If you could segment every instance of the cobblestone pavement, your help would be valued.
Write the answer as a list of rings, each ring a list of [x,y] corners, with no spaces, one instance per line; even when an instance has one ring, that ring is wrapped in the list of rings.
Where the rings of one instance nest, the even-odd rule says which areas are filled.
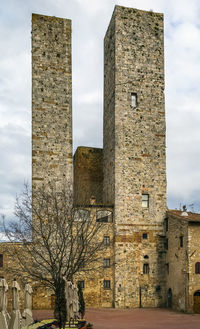
[[[94,324],[94,329],[200,329],[200,314],[188,314],[180,313],[172,311],[165,309],[135,309],[131,310],[107,309],[88,309],[86,313],[86,317],[87,321]],[[40,310],[42,311],[33,311],[34,319],[53,318],[53,311]]]

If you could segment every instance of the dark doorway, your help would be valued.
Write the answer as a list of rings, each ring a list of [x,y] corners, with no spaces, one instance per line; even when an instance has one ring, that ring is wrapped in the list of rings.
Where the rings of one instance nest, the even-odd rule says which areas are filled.
[[[172,290],[170,287],[168,290],[168,299],[167,306],[168,308],[172,308]]]
[[[194,294],[193,301],[193,311],[196,313],[200,314],[200,291],[196,291]]]

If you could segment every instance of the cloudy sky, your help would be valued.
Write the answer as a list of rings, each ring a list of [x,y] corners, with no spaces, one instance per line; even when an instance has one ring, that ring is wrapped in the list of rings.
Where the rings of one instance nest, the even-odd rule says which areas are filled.
[[[24,181],[30,180],[31,174],[31,13],[37,13],[72,19],[73,71],[73,118],[74,150],[79,145],[102,147],[103,90],[103,39],[115,4],[147,10],[151,9],[158,12],[163,12],[165,16],[165,61],[167,140],[167,169],[168,191],[168,208],[179,208],[180,204],[194,205],[194,210],[200,211],[200,66],[200,0],[194,0],[7,0],[0,3],[0,212],[10,217],[12,213],[16,194],[20,192]]]

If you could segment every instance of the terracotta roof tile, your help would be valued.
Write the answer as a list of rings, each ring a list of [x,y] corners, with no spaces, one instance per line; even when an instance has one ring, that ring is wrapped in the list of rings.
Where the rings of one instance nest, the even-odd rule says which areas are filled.
[[[170,215],[172,215],[181,219],[189,220],[187,221],[190,222],[200,222],[200,213],[197,213],[187,212],[188,216],[182,216],[183,211],[179,210],[169,210],[166,212]]]

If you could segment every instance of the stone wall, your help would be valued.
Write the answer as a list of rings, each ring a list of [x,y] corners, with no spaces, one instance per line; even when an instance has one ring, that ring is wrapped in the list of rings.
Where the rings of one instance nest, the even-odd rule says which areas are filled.
[[[98,234],[99,241],[103,241],[105,237],[109,237],[109,244],[103,247],[103,250],[99,251],[96,257],[97,261],[98,262],[91,266],[92,270],[88,272],[87,268],[84,268],[83,271],[76,274],[74,279],[77,283],[77,281],[84,281],[85,286],[83,291],[86,304],[87,307],[113,307],[114,281],[114,257],[113,253],[114,239],[113,210],[113,208],[104,206],[99,207],[98,205],[92,205],[86,209],[90,211],[90,215],[95,219],[93,220],[104,218],[108,215],[108,222],[101,223],[102,227]],[[110,288],[104,288],[104,280],[110,281]],[[110,265],[105,268],[104,259],[110,259]]]
[[[91,205],[83,209],[90,212],[90,215],[93,221],[99,220],[100,222],[96,225],[101,225],[97,238],[99,242],[103,242],[105,237],[109,237],[109,243],[104,246],[104,242],[101,250],[97,252],[93,262],[89,267],[85,268],[74,276],[74,283],[80,280],[84,280],[85,286],[84,291],[83,289],[86,305],[86,307],[113,307],[114,268],[113,247],[114,241],[113,218],[113,208],[94,205]],[[12,292],[11,288],[13,279],[16,278],[21,288],[20,297],[20,308],[23,309],[24,295],[24,287],[27,282],[31,282],[33,290],[33,309],[50,309],[54,307],[54,293],[52,289],[42,286],[40,281],[31,280],[30,276],[20,270],[21,268],[17,257],[16,256],[16,251],[23,253],[23,246],[19,243],[0,243],[0,254],[3,254],[3,267],[0,267],[0,276],[5,278],[7,281],[9,286],[8,303],[8,308],[10,312],[12,308],[11,305]],[[104,280],[110,280],[110,288],[104,288]],[[105,267],[104,260],[109,258],[110,262],[109,266]],[[101,222],[102,217],[105,221],[107,216],[108,222]],[[79,210],[84,208],[75,208]],[[30,260],[29,259],[31,265],[31,258]]]
[[[19,251],[21,248],[21,244],[15,244],[7,242],[8,243],[0,243],[0,254],[3,255],[3,267],[0,267],[0,277],[1,277],[5,278],[7,282],[9,287],[8,294],[8,309],[10,313],[12,309],[12,288],[11,290],[13,278],[16,278],[21,287],[20,296],[20,308],[23,309],[24,305],[23,303],[24,299],[23,293],[23,289],[25,286],[26,282],[26,276],[16,276],[16,273],[10,273],[9,270],[12,269],[16,271],[18,269],[19,265],[18,260],[17,262],[17,257],[14,257],[14,258],[10,256],[10,252],[12,255],[12,252],[16,247]],[[9,253],[8,251],[9,248]]]
[[[188,229],[188,268],[189,278],[190,279],[185,282],[186,286],[188,285],[188,307],[187,311],[191,312],[195,311],[194,308],[194,294],[196,291],[200,291],[200,274],[196,274],[195,271],[195,264],[200,261],[200,214],[199,216],[199,220],[197,221],[189,222]],[[200,313],[200,297],[199,300],[199,308],[198,313]]]
[[[168,229],[166,232],[166,238],[168,241],[168,248],[166,256],[166,301],[169,306],[168,294],[170,288],[172,292],[172,308],[176,310],[190,312],[195,312],[200,313],[200,297],[197,302],[198,302],[197,309],[194,305],[194,292],[200,292],[200,274],[195,272],[195,264],[200,261],[200,246],[199,242],[200,230],[200,214],[190,213],[182,213],[182,211],[174,210],[170,210],[168,213]]]
[[[33,188],[40,182],[45,184],[49,181],[55,180],[58,182],[67,181],[70,187],[72,183],[72,87],[71,64],[71,20],[33,14],[32,19],[32,178]]]
[[[169,289],[171,289],[172,295],[172,308],[181,311],[187,311],[188,282],[188,224],[187,217],[181,217],[168,211],[168,229],[166,232],[166,248],[168,244],[168,248],[166,250],[166,262],[165,266],[166,278],[166,303],[168,307],[170,307],[169,294]],[[180,240],[182,236],[182,247]]]
[[[166,170],[165,137],[164,79],[163,15],[158,13],[142,11],[124,7],[116,6],[105,38],[104,91],[104,184],[105,201],[114,202],[116,242],[115,247],[115,307],[139,307],[142,289],[145,295],[143,306],[156,306],[163,305],[165,288],[164,283],[163,263],[164,259],[162,256],[163,244],[159,236],[163,234],[163,222],[166,210]],[[150,273],[145,279],[141,272],[141,268],[143,261],[142,255],[143,251],[148,252]],[[142,242],[136,240],[135,236],[141,236],[144,229],[147,234],[146,251]],[[147,208],[142,207],[142,194],[149,195],[149,203]],[[136,105],[132,105],[132,96],[136,96]],[[154,239],[150,239],[151,235]],[[144,290],[141,286],[145,286]]]
[[[24,290],[26,283],[30,282],[33,289],[33,309],[51,309],[51,296],[54,292],[48,288],[41,287],[41,282],[32,281],[29,275],[24,272],[21,272],[21,268],[18,259],[16,255],[16,251],[23,252],[23,248],[22,244],[18,243],[12,243],[6,242],[8,243],[0,243],[0,254],[3,254],[3,267],[0,267],[0,277],[4,277],[7,282],[9,287],[8,296],[8,309],[10,313],[12,309],[12,284],[14,277],[19,284],[20,288],[20,309],[24,309]]]
[[[104,40],[104,112],[103,135],[103,172],[104,176],[103,183],[103,202],[109,204],[114,204],[115,192],[115,128],[115,12],[114,12],[106,34]]]
[[[86,205],[90,204],[90,200],[91,196],[95,198],[97,204],[102,203],[103,185],[103,165],[102,161],[103,155],[102,156],[103,150],[99,148],[85,147],[78,147],[74,155],[73,167],[74,173],[73,191],[74,195],[74,204],[82,205]]]

